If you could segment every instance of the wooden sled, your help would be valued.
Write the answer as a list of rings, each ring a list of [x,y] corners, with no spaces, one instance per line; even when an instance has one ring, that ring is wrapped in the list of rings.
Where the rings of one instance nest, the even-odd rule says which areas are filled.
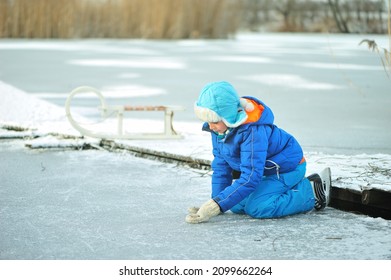
[[[177,106],[130,106],[126,105],[122,106],[108,106],[104,97],[97,89],[86,86],[82,86],[73,90],[68,97],[65,104],[66,114],[67,117],[72,126],[84,136],[103,139],[127,139],[131,140],[138,139],[176,139],[183,138],[173,128],[173,117],[175,111],[183,111],[185,107]],[[107,118],[115,113],[117,120],[117,132],[110,133],[103,131],[96,131],[85,127],[72,116],[71,109],[72,100],[76,95],[90,94],[92,93],[98,97],[100,104],[97,109],[103,118]],[[160,133],[126,133],[123,128],[124,112],[127,111],[140,111],[153,112],[160,111],[164,113],[164,131]]]

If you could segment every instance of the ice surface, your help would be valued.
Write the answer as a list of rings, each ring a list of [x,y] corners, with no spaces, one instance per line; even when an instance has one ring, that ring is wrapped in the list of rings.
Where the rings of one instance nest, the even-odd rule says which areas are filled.
[[[390,221],[348,213],[329,208],[321,212],[312,212],[279,219],[258,220],[228,212],[213,219],[208,223],[196,225],[187,224],[184,220],[187,207],[199,205],[208,198],[210,177],[202,173],[174,165],[138,158],[124,152],[112,153],[105,151],[45,151],[29,150],[23,147],[23,141],[2,142],[0,146],[1,159],[0,164],[0,243],[0,259],[183,259],[386,259],[391,259]]]

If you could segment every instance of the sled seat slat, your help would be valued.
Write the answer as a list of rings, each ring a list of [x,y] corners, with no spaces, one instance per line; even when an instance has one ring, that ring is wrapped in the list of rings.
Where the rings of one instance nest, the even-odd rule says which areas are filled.
[[[169,107],[165,106],[131,106],[125,105],[124,108],[125,111],[163,111],[168,110]]]

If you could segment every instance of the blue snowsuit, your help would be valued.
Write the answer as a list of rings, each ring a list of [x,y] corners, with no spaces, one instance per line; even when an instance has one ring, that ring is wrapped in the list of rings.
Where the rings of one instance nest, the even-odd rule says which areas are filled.
[[[270,108],[256,98],[247,96],[243,98],[254,100],[265,108],[257,121],[243,124],[234,128],[230,128],[228,133],[223,138],[209,129],[208,123],[204,123],[203,130],[211,132],[214,158],[212,162],[212,192],[211,196],[218,204],[223,212],[230,210],[235,213],[247,214],[255,218],[270,218],[290,215],[311,210],[314,206],[314,195],[309,181],[305,177],[306,163],[303,159],[303,152],[299,144],[294,137],[273,124],[274,116]],[[233,179],[233,172],[241,175],[237,179]]]

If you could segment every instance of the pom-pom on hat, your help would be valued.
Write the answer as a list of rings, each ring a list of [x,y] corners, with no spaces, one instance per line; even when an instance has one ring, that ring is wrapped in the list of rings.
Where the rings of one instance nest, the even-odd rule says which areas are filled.
[[[194,106],[194,110],[197,117],[203,121],[208,122],[214,122],[223,121],[227,127],[236,127],[247,121],[247,115],[241,104],[241,100],[236,91],[230,83],[223,81],[213,82],[206,85],[201,91],[198,99]]]

